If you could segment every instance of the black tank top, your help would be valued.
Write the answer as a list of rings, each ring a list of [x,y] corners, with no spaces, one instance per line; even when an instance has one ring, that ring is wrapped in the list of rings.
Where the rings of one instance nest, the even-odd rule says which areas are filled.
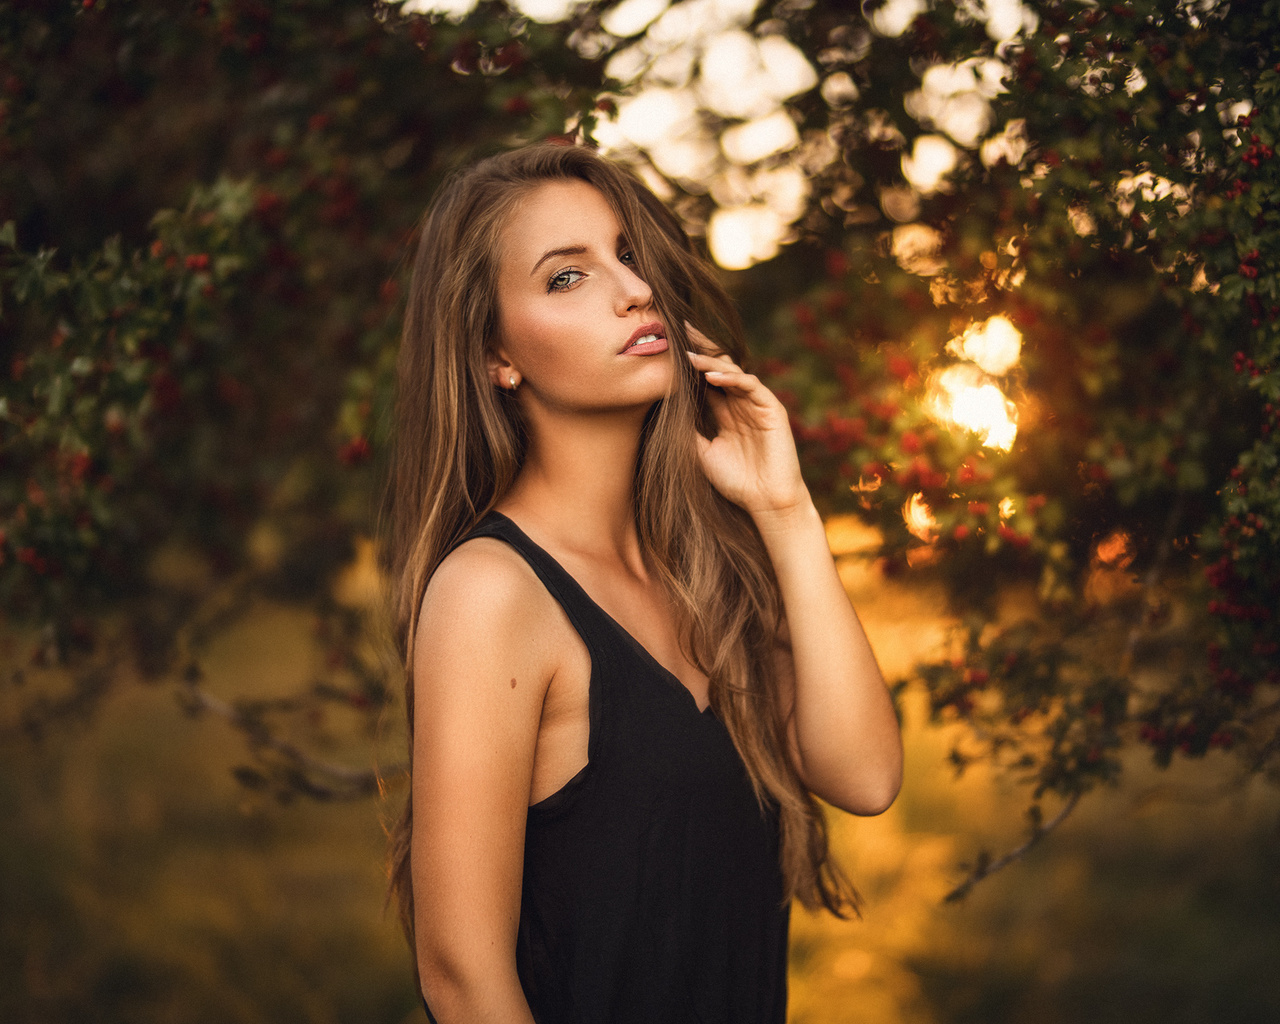
[[[536,1022],[547,1024],[784,1024],[786,1013],[786,969],[789,910],[780,869],[778,820],[773,807],[761,809],[728,731],[710,709],[700,713],[692,694],[589,596],[559,564],[506,517],[493,510],[462,541],[481,536],[501,538],[521,554],[562,607],[590,653],[588,764],[563,788],[528,809],[517,952],[517,973]]]

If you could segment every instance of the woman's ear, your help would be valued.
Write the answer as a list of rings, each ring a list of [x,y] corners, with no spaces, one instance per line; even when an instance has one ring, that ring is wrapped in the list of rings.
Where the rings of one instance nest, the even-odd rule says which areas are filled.
[[[486,357],[486,363],[489,377],[492,383],[499,388],[510,389],[517,387],[520,380],[520,375],[507,356],[503,347],[499,345],[490,349]]]

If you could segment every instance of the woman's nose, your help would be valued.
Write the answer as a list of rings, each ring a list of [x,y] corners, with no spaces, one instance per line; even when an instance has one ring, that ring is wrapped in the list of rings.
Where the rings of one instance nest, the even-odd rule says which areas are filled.
[[[619,313],[626,313],[633,309],[644,309],[652,305],[652,293],[647,284],[630,268],[622,267],[620,271],[621,275],[619,298]]]

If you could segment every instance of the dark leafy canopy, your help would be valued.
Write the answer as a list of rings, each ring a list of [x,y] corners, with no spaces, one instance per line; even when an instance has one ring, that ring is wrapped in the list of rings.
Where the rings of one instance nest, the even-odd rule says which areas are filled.
[[[1039,835],[1039,797],[1050,792],[1068,800],[1119,774],[1122,749],[1134,742],[1150,745],[1158,761],[1236,747],[1248,768],[1277,774],[1280,739],[1280,468],[1276,431],[1280,399],[1280,177],[1274,151],[1280,129],[1280,4],[1035,4],[1039,28],[1000,50],[1008,69],[991,131],[1012,133],[1025,154],[1010,161],[964,153],[950,190],[922,200],[918,218],[938,231],[930,266],[912,275],[886,256],[885,220],[864,213],[902,182],[897,158],[923,130],[902,106],[907,83],[888,69],[997,50],[956,6],[938,5],[895,41],[846,27],[835,5],[788,19],[788,30],[822,60],[817,40],[843,38],[842,52],[827,51],[827,70],[848,72],[862,91],[861,102],[836,111],[815,104],[805,115],[841,140],[842,157],[819,186],[820,205],[807,226],[828,248],[827,280],[773,320],[778,334],[792,340],[774,369],[777,384],[791,393],[808,460],[834,508],[864,507],[884,529],[888,570],[921,563],[947,583],[966,625],[954,660],[919,668],[937,714],[971,721],[971,740],[953,753],[958,768],[980,756],[1017,766],[1034,785],[1033,835]],[[943,346],[967,325],[994,315],[1009,318],[1022,331],[1026,357],[1002,382],[1021,404],[1020,431],[1009,455],[982,449],[978,436],[940,429],[929,413],[924,379],[947,364]],[[924,545],[897,513],[915,493],[933,513]]]
[[[441,174],[466,156],[558,131],[598,88],[600,68],[564,47],[568,27],[529,25],[492,4],[465,25],[435,24],[366,2],[72,4],[61,0],[5,5],[0,15],[0,269],[5,377],[0,397],[0,596],[7,613],[44,625],[38,660],[79,663],[92,675],[133,660],[148,675],[178,674],[191,689],[199,680],[199,647],[258,593],[316,606],[334,640],[334,660],[362,670],[303,702],[345,698],[375,715],[388,694],[380,668],[356,658],[357,617],[330,601],[330,581],[352,555],[352,537],[371,533],[395,344],[401,264],[425,201]],[[196,556],[204,571],[177,583],[156,578],[156,552],[176,548]],[[29,730],[105,691],[79,685],[67,699],[38,701],[23,721]],[[262,750],[264,708],[243,706],[239,720]]]
[[[1280,471],[1276,452],[1280,383],[1280,217],[1277,162],[1280,3],[1029,3],[1035,27],[999,47],[963,5],[931,4],[900,37],[878,36],[846,3],[778,1],[757,12],[757,31],[785,33],[825,76],[848,74],[858,94],[811,91],[790,104],[803,132],[832,139],[836,158],[816,173],[800,244],[733,281],[757,331],[762,371],[790,405],[815,494],[830,511],[855,511],[882,529],[884,569],[944,580],[963,623],[952,658],[918,669],[936,714],[973,723],[955,764],[983,757],[1016,767],[1033,785],[1032,839],[1041,834],[1040,797],[1074,798],[1119,774],[1123,750],[1145,743],[1160,761],[1233,747],[1250,770],[1276,773],[1280,743]],[[330,582],[372,525],[405,243],[431,187],[451,165],[502,145],[591,128],[605,80],[598,4],[561,26],[536,25],[491,2],[457,24],[353,0],[195,4],[26,2],[0,12],[0,211],[4,380],[0,394],[0,596],[7,613],[44,626],[38,654],[100,683],[128,663],[180,682],[195,708],[212,706],[199,688],[200,647],[256,592],[316,607],[334,645],[335,678],[295,702],[230,708],[262,762],[245,777],[280,791],[338,795],[365,789],[274,738],[274,717],[328,699],[378,711],[392,688],[360,650],[361,618],[332,600]],[[909,191],[901,159],[933,125],[915,120],[906,100],[930,65],[996,56],[1006,64],[989,131],[1005,148],[963,149],[949,184],[929,196]],[[952,337],[997,314],[1022,332],[1022,362],[989,379],[1016,402],[1019,432],[1007,453],[939,419],[932,405]],[[87,684],[28,708],[28,729],[105,691]],[[205,572],[178,581],[155,568],[174,547],[196,555]],[[914,260],[893,242],[912,224],[928,227]],[[680,205],[696,229],[710,199],[689,195]]]

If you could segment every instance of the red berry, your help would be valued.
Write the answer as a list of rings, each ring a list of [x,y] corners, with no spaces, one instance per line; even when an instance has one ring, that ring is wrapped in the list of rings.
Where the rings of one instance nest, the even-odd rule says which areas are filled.
[[[362,436],[357,436],[349,441],[340,448],[338,454],[340,461],[349,466],[359,465],[368,459],[371,454],[371,448],[367,439]]]
[[[887,361],[887,368],[890,374],[902,381],[906,381],[915,372],[915,368],[909,359],[899,354],[894,354],[889,357]]]

